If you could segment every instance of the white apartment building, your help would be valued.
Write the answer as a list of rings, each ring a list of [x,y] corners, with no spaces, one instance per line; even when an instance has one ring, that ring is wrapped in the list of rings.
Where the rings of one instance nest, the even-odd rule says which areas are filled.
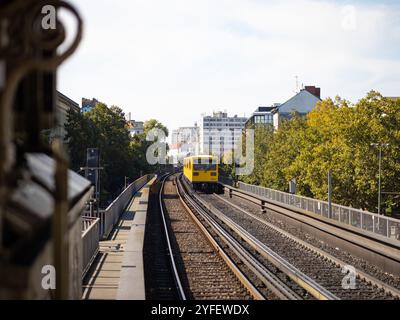
[[[172,131],[171,137],[170,154],[175,157],[179,160],[181,160],[185,157],[191,155],[195,155],[199,154],[199,128],[196,123],[195,126],[189,127],[181,127],[177,129]]]
[[[233,151],[239,143],[242,136],[242,132],[245,127],[247,117],[239,117],[236,115],[229,118],[226,112],[214,112],[212,116],[203,116],[200,125],[200,154],[211,154],[219,157],[223,156],[226,152]]]

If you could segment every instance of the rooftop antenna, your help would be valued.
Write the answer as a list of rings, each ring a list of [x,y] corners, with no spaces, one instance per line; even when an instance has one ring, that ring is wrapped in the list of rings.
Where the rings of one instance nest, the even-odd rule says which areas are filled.
[[[298,93],[299,91],[299,87],[298,76],[297,75],[295,76],[296,82],[296,88],[295,92]]]

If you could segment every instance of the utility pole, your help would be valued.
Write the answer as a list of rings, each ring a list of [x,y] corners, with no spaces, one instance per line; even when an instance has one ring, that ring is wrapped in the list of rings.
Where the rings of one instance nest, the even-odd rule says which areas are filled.
[[[329,170],[328,173],[328,217],[331,218],[332,218],[332,170]]]
[[[296,180],[294,177],[293,179],[289,181],[289,193],[294,194],[296,194]]]
[[[95,187],[95,192],[94,194],[96,202],[97,207],[97,211],[99,211],[100,199],[100,171],[104,169],[104,167],[100,167],[100,153],[98,148],[87,148],[86,153],[86,166],[79,169],[81,170],[85,170],[85,176]]]
[[[379,166],[378,183],[378,215],[380,215],[381,203],[381,168],[382,150],[382,145],[380,145],[379,150]]]
[[[387,143],[382,144],[376,143],[371,143],[371,146],[378,147],[379,149],[379,161],[378,184],[378,215],[382,214],[381,213],[381,180],[382,156],[382,148],[385,147],[389,146],[389,144]]]

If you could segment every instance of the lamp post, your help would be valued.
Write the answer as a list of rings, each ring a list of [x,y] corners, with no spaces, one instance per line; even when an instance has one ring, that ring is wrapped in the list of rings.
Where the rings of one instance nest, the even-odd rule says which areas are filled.
[[[371,143],[371,146],[378,147],[379,149],[379,164],[378,183],[378,213],[380,216],[381,202],[381,171],[382,153],[382,148],[385,147],[389,146],[389,144],[387,143],[381,144],[383,143]]]

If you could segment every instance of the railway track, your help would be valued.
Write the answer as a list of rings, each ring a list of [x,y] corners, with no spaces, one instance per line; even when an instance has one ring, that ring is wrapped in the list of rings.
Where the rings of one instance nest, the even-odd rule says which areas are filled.
[[[223,196],[229,199],[230,202],[235,203],[247,211],[255,214],[263,219],[288,231],[297,237],[317,247],[371,275],[386,283],[390,284],[400,289],[400,248],[399,243],[392,239],[376,235],[371,234],[362,230],[314,214],[303,210],[299,210],[296,206],[292,207],[280,204],[253,193],[244,191],[230,186],[224,185],[225,190],[229,191]]]
[[[346,275],[341,272],[347,264],[320,249],[313,246],[287,232],[243,208],[243,201],[236,201],[236,204],[232,203],[231,199],[222,197],[218,195],[197,195],[198,201],[203,203],[211,211],[220,218],[221,222],[225,223],[226,228],[233,230],[243,238],[262,256],[264,260],[271,261],[275,260],[274,264],[279,268],[288,271],[292,267],[303,275],[296,279],[296,272],[288,276],[316,298],[333,299],[399,299],[400,291],[396,288],[366,273],[357,271],[356,285],[354,290],[343,285],[343,280]]]
[[[267,287],[276,294],[277,298],[297,300],[308,299],[334,300],[338,298],[319,284],[296,268],[288,263],[260,242],[239,225],[234,223],[222,213],[200,198],[198,194],[191,189],[182,178],[180,183],[183,191],[185,200],[209,223],[222,231],[224,239],[231,239],[230,247],[235,246],[246,252],[247,257],[254,261],[253,268],[258,265],[257,274],[265,279],[273,280],[272,283],[264,282]],[[271,275],[275,277],[271,279]]]
[[[149,203],[147,213],[143,255],[144,262],[145,282],[146,299],[151,300],[178,300],[181,298],[177,288],[173,272],[171,272],[171,266],[169,256],[169,249],[165,238],[162,233],[164,226],[162,217],[160,214],[160,210],[159,195],[161,184],[157,182],[151,186],[149,197]]]
[[[235,264],[224,252],[222,248],[212,241],[212,237],[206,235],[205,230],[199,225],[180,199],[174,177],[167,176],[162,183],[159,195],[160,206],[170,259],[176,285],[181,299],[235,299],[242,300],[254,298],[263,298],[240,271]]]
[[[357,274],[368,281],[374,283],[379,287],[387,291],[392,292],[394,296],[398,296],[400,292],[400,277],[386,272],[374,264],[352,254],[344,250],[340,250],[337,246],[333,246],[310,233],[304,231],[304,228],[296,221],[293,223],[288,223],[288,220],[282,219],[280,213],[274,210],[268,209],[268,214],[263,213],[258,204],[243,197],[231,197],[227,195],[223,195],[218,197],[238,207],[246,213],[251,215],[255,219],[260,220],[263,224],[268,224],[273,226],[282,232],[295,239],[312,250],[320,253],[329,259],[336,262],[341,265],[353,265],[357,270]]]
[[[262,248],[265,251],[265,246],[256,239],[252,238],[244,229],[239,226],[233,226],[230,222],[225,219],[223,215],[213,210],[197,196],[195,192],[187,185],[178,180],[178,185],[183,198],[196,214],[199,220],[213,228],[219,238],[223,242],[239,257],[240,261],[254,276],[247,276],[253,279],[254,284],[261,282],[266,288],[267,293],[264,295],[274,299],[292,299],[296,300],[307,299],[338,299],[336,296],[296,268],[288,263],[272,252],[270,252],[271,259],[259,258],[265,254],[258,249]]]
[[[360,278],[372,283],[378,287],[390,292],[395,296],[400,296],[400,277],[383,270],[376,262],[367,261],[364,259],[347,251],[343,245],[343,250],[318,237],[318,233],[309,233],[304,230],[310,230],[307,225],[313,223],[304,219],[307,224],[303,226],[300,219],[289,219],[279,211],[270,208],[260,207],[259,201],[256,196],[251,196],[249,200],[246,195],[237,197],[231,194],[213,195],[231,205],[235,205],[239,210],[264,224],[269,225],[313,251],[317,252],[325,257],[341,266],[348,265],[354,266],[357,270],[357,273]],[[330,228],[326,232],[339,237],[342,235],[341,229]],[[356,238],[353,240],[355,245],[365,245],[365,241]],[[372,252],[377,250],[375,247],[371,246]],[[394,249],[391,254],[396,255],[396,250]],[[319,228],[320,232],[325,229]]]
[[[176,286],[182,290],[182,299],[289,299],[293,300],[312,299],[330,300],[349,299],[399,299],[400,291],[395,287],[358,270],[355,276],[355,287],[347,286],[352,283],[343,280],[349,276],[343,273],[343,268],[348,266],[345,262],[315,247],[273,224],[263,219],[241,206],[243,201],[232,203],[228,197],[195,193],[183,179],[176,179],[171,175],[164,183],[160,195],[160,202],[164,212],[166,230],[169,236],[172,264],[175,270]]]
[[[288,283],[287,276],[278,270],[272,265],[266,265],[259,262],[257,258],[257,253],[251,248],[244,247],[240,237],[238,238],[232,235],[227,231],[223,229],[217,221],[209,215],[207,211],[196,203],[192,198],[192,196],[178,180],[178,184],[179,194],[196,217],[195,217],[207,231],[224,249],[230,257],[232,257],[240,270],[245,273],[247,278],[250,279],[262,296],[253,295],[257,298],[293,300],[298,300],[309,297],[306,291],[299,287],[294,283]]]

